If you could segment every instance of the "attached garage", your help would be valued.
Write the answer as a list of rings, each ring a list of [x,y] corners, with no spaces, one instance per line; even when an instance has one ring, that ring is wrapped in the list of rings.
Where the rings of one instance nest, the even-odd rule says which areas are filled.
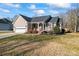
[[[30,18],[23,15],[17,15],[15,18],[14,22],[13,23],[13,31],[16,33],[24,33],[28,32],[28,24],[30,20]]]
[[[29,31],[24,27],[25,28],[21,27],[16,27],[14,31],[16,32],[14,33],[24,33]]]

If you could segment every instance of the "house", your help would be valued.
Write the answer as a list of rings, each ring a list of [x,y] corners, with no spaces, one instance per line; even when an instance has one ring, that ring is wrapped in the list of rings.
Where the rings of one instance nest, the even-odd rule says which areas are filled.
[[[0,18],[0,31],[7,30],[12,30],[12,22],[6,18],[2,18],[1,20]]]
[[[37,32],[47,31],[48,32],[53,30],[53,26],[54,27],[57,25],[61,26],[59,27],[62,28],[62,21],[59,20],[62,20],[58,17],[51,17],[50,15],[44,16],[32,17],[32,18],[19,14],[21,15],[17,15],[14,20],[13,25],[13,31],[16,33],[24,33],[29,32],[34,32],[39,33]],[[31,30],[32,31],[30,31],[30,30]]]

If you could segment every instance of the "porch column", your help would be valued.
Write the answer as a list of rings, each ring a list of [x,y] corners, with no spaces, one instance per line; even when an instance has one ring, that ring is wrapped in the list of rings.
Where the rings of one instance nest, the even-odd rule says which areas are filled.
[[[31,27],[30,27],[32,30],[32,24],[31,22]]]
[[[51,30],[53,30],[53,24],[51,23],[50,22]]]
[[[38,26],[37,31],[39,31],[39,21],[37,24]]]
[[[43,27],[43,31],[45,26],[44,24],[45,23],[42,23]]]

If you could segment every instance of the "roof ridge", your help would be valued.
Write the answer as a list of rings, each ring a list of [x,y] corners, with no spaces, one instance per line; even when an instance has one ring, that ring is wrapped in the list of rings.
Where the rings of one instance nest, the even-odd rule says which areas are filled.
[[[31,18],[34,18],[39,17],[43,17],[50,16],[51,18],[51,15],[45,15],[43,16],[36,16]]]
[[[29,18],[31,18],[27,16],[22,14],[18,14],[21,16],[24,16]]]
[[[7,18],[4,18],[0,19],[1,21],[2,19],[3,23],[10,23],[10,22]]]

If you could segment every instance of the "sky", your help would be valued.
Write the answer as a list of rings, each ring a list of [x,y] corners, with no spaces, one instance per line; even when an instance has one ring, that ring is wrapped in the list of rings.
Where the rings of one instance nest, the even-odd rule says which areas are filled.
[[[59,14],[63,14],[67,12],[68,10],[75,9],[79,7],[79,3],[0,3],[0,18],[6,17],[5,18],[9,17],[12,18],[16,15],[21,14],[25,15],[29,17],[33,17],[46,15],[57,16]]]

